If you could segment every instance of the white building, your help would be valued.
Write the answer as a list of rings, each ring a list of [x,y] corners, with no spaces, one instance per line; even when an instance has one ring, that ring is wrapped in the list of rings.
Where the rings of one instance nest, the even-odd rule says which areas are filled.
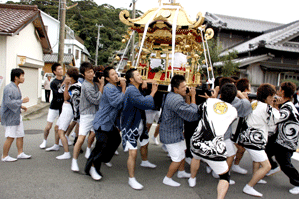
[[[85,46],[83,40],[76,36],[75,36],[74,32],[70,27],[66,26],[65,27],[66,32],[65,37],[64,55],[65,54],[72,54],[75,60],[75,67],[79,67],[82,62],[87,61],[88,61],[88,56],[91,56],[90,55]],[[60,22],[56,19],[49,15],[44,12],[41,11],[41,15],[47,31],[49,36],[49,38],[53,52],[53,54],[58,54],[59,38]]]
[[[44,55],[52,52],[50,43],[40,13],[37,6],[18,5],[0,4],[0,70],[0,74],[3,78],[3,82],[0,86],[0,102],[2,102],[3,89],[5,85],[10,84],[10,73],[13,68],[20,68],[24,70],[25,74],[25,82],[19,86],[23,97],[28,96],[30,100],[27,104],[23,104],[27,107],[37,104],[41,98],[42,93],[41,86],[41,72],[44,65],[43,57]]]

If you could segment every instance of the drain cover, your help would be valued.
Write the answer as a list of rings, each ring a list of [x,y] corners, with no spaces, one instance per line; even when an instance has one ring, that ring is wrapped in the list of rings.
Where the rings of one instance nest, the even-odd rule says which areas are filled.
[[[24,131],[26,135],[27,134],[42,134],[43,132],[43,130],[32,129],[30,130],[26,130]]]

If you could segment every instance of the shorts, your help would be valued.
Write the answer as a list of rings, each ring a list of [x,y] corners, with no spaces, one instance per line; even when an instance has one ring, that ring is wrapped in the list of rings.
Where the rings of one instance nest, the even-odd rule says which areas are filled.
[[[24,137],[24,129],[23,125],[22,116],[20,116],[20,124],[15,126],[4,126],[5,130],[5,137],[16,138]]]
[[[56,124],[57,125],[59,130],[61,130],[66,131],[71,122],[74,117],[72,108],[71,104],[67,103],[64,103],[62,107],[62,111]]]
[[[86,115],[80,115],[80,119],[79,134],[80,135],[86,136],[90,131],[93,131],[94,132],[93,126],[93,122],[95,117],[95,114],[88,114]]]
[[[235,145],[231,139],[227,139],[225,140],[224,141],[224,142],[226,146],[227,153],[227,157],[230,157],[236,155],[236,152]]]
[[[142,119],[141,122],[140,122],[138,130],[139,136],[138,140],[137,140],[140,145],[140,146],[144,146],[149,143],[149,139],[142,139],[144,140],[140,141],[140,135],[142,134],[144,127]],[[129,141],[126,141],[126,147],[124,151],[126,151],[130,149],[131,150],[136,150],[138,149],[137,145],[135,148]]]
[[[154,110],[145,110],[146,118],[146,123],[148,124],[152,124],[155,120],[157,123],[159,119],[161,114],[161,109],[160,111]]]
[[[245,147],[245,148],[250,155],[253,161],[256,162],[263,162],[269,159],[268,158],[268,157],[265,151],[263,150],[259,150],[249,149]]]
[[[187,149],[186,146],[185,140],[181,141],[177,143],[169,144],[165,144],[166,147],[170,156],[172,161],[175,162],[181,162],[184,158],[185,160],[185,150]]]
[[[226,173],[226,170],[227,172],[229,168],[227,163],[224,159],[224,161],[216,161],[210,160],[203,158],[200,157],[201,160],[207,163],[216,174],[220,175]]]
[[[192,152],[191,152],[193,156],[193,158],[198,159],[196,160],[201,160],[207,163],[212,169],[216,174],[221,175],[219,174],[224,174],[227,170],[228,172],[228,165],[226,161],[226,160],[221,161],[217,161],[209,160],[205,158],[201,157],[197,155]]]
[[[49,109],[47,118],[47,122],[53,123],[55,119],[55,118],[59,117],[59,110],[57,109]]]

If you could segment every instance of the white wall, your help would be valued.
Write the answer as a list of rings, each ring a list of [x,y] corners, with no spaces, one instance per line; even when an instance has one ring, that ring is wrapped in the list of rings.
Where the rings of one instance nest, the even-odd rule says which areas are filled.
[[[59,35],[59,30],[60,26],[58,20],[57,20],[54,18],[49,16],[43,12],[41,12],[41,16],[45,26],[47,26],[48,36],[52,49],[53,53],[58,53],[58,49]]]
[[[84,45],[82,44],[78,41],[74,39],[65,39],[65,45],[64,52],[67,53],[68,53],[68,49],[70,48],[72,49],[72,53],[74,57],[75,61],[75,65],[76,67],[80,67],[81,61],[82,61],[81,58],[81,54],[83,53]],[[80,50],[79,51],[78,59],[76,59],[76,50]]]
[[[45,26],[47,26],[48,33],[48,37],[52,48],[53,53],[58,53],[59,41],[59,40],[60,22],[56,19],[43,12],[41,12],[41,16]],[[73,35],[66,33],[66,38],[74,38],[74,35]],[[72,33],[73,31],[67,26],[66,25],[66,30],[71,30]],[[66,49],[67,49],[65,45],[64,50],[65,51],[63,52],[68,53]]]
[[[24,84],[21,84],[20,87],[23,97],[27,96],[30,98],[30,102],[23,104],[27,107],[31,106],[36,104],[41,97],[41,79],[40,68],[44,66],[43,57],[43,52],[41,44],[36,35],[34,26],[31,22],[31,24],[27,25],[24,29],[20,31],[19,35],[11,36],[6,37],[7,41],[6,52],[6,83],[10,83],[10,75],[11,69],[19,67],[18,62],[18,56],[22,56],[26,57],[26,62],[22,69],[25,69],[25,80]]]

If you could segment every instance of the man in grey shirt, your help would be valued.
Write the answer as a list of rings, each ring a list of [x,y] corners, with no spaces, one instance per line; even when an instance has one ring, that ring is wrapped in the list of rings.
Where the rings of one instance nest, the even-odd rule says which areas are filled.
[[[84,141],[87,135],[91,130],[91,133],[88,139],[88,145],[86,151],[85,157],[88,158],[91,152],[91,146],[94,140],[95,134],[93,128],[93,121],[96,113],[98,109],[103,90],[104,84],[104,76],[102,79],[98,79],[99,82],[93,82],[94,76],[94,68],[92,64],[88,62],[83,62],[80,67],[80,72],[84,77],[84,81],[81,87],[80,106],[79,104],[80,115],[79,136],[74,148],[73,155],[71,170],[77,172],[79,171],[79,169],[77,161],[79,153]],[[92,166],[89,173],[93,179],[98,180],[102,178],[96,171],[94,167]]]
[[[26,155],[23,151],[23,143],[24,131],[22,119],[21,115],[21,109],[26,110],[28,109],[21,104],[29,102],[29,97],[22,98],[21,92],[18,86],[19,84],[24,82],[25,78],[24,77],[24,70],[17,68],[16,69],[12,69],[11,74],[11,83],[4,88],[2,104],[0,112],[1,119],[1,123],[5,129],[5,134],[6,140],[3,146],[3,154],[1,160],[4,162],[10,162],[15,161],[18,159],[26,159],[31,158],[31,155]],[[18,150],[18,154],[17,159],[9,156],[8,153],[12,143],[16,137],[16,145]]]

